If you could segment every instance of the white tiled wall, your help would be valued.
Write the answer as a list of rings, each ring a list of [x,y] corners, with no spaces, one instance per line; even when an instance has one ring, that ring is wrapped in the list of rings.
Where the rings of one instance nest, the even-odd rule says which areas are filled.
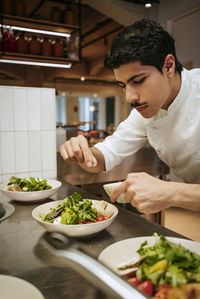
[[[36,177],[55,178],[57,177],[56,160],[56,128],[55,95],[55,90],[48,88],[31,88],[7,86],[0,86],[0,182],[7,182],[12,175],[23,177]]]

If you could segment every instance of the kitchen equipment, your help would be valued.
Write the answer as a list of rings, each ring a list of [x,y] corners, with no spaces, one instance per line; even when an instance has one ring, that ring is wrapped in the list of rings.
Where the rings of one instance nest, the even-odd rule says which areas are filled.
[[[25,33],[19,33],[19,34],[16,38],[16,51],[17,53],[26,54],[28,51],[28,42],[27,37],[23,34]]]
[[[55,256],[64,258],[64,262],[76,271],[83,276],[94,285],[110,298],[114,298],[116,299],[120,298],[129,299],[142,299],[147,298],[137,290],[128,284],[128,283],[101,264],[80,250],[77,242],[70,238],[62,234],[56,232],[52,233],[47,232],[44,233],[39,242]]]
[[[38,37],[36,36],[32,36],[32,37],[29,43],[29,54],[35,55],[39,55],[40,53],[40,42]]]
[[[74,14],[70,3],[69,2],[66,8],[63,12],[63,23],[66,24],[70,25],[74,25],[75,17],[74,19]]]
[[[48,38],[44,38],[42,42],[41,43],[41,52],[43,53],[40,53],[44,56],[52,56],[52,46],[51,42]]]
[[[53,43],[53,56],[58,57],[63,57],[64,53],[63,41],[59,39],[56,39],[55,43]]]

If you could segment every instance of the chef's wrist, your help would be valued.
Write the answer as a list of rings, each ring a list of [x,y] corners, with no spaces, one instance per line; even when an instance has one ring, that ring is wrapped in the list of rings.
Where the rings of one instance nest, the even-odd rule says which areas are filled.
[[[183,183],[175,182],[171,182],[172,184],[173,195],[172,198],[172,206],[190,210],[200,212],[200,185],[195,184]]]

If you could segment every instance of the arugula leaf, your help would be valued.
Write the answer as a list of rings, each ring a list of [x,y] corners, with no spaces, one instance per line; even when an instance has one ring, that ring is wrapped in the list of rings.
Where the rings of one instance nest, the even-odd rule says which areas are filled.
[[[42,217],[43,221],[50,222],[52,223],[57,217],[58,213],[61,218],[61,223],[64,224],[77,224],[80,222],[84,222],[88,220],[95,222],[96,221],[94,220],[98,218],[98,214],[96,209],[92,207],[92,201],[87,199],[85,201],[79,193],[75,192],[70,196],[67,196],[64,200],[62,204],[51,210],[49,213]]]
[[[170,265],[167,270],[165,274],[165,275],[167,282],[169,282],[172,287],[177,287],[187,283],[188,281],[183,269],[182,269],[177,265]]]
[[[61,215],[61,223],[64,224],[77,224],[79,220],[78,212],[72,208],[70,209],[71,208],[66,208],[64,212]]]
[[[9,179],[8,185],[15,185],[15,184],[19,186],[20,187],[22,191],[26,192],[35,191],[40,191],[44,190],[53,189],[51,188],[53,187],[48,184],[46,179],[39,180],[41,179],[38,178],[36,179],[32,177],[29,178],[31,179],[22,178],[24,179],[20,178],[13,176]]]

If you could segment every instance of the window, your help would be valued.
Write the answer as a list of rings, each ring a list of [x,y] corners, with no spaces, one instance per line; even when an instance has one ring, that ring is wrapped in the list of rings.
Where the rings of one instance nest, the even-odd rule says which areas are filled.
[[[66,125],[67,121],[66,116],[66,96],[58,95],[56,98],[56,121],[57,125]]]
[[[105,110],[106,112],[105,103],[105,98],[101,97],[79,97],[79,121],[84,122],[88,122],[84,125],[79,127],[80,129],[84,131],[88,131],[92,129],[104,129],[106,128],[106,124],[105,119],[106,119]],[[93,125],[92,122],[97,122]]]

